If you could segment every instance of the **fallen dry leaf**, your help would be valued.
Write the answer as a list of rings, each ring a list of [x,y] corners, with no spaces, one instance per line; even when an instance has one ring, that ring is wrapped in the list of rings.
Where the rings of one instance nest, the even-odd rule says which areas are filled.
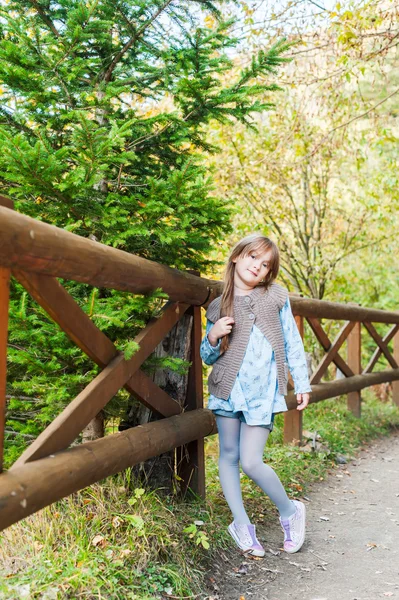
[[[37,541],[34,541],[33,545],[35,550],[35,551],[39,551],[43,549],[44,547],[45,546]]]
[[[99,535],[97,535],[92,539],[91,544],[95,547],[103,547],[106,545],[106,541],[103,536]]]
[[[112,519],[112,524],[114,528],[118,528],[123,522],[123,521],[120,517],[116,516]]]
[[[377,547],[377,544],[375,543],[369,543],[365,544],[367,545],[367,551],[372,550],[372,549]]]

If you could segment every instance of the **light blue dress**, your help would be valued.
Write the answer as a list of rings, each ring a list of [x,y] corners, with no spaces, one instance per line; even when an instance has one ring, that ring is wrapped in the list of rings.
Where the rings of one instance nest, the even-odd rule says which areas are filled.
[[[277,367],[272,346],[254,323],[251,332],[250,337],[244,358],[229,398],[226,400],[210,395],[208,405],[209,410],[220,410],[232,412],[242,411],[245,420],[248,425],[270,425],[272,418],[272,413],[288,411],[284,396],[278,392]],[[291,310],[289,298],[279,313],[284,337],[287,362],[295,387],[295,393],[305,393],[311,391],[307,368],[306,357],[301,337]],[[201,343],[200,351],[202,360],[208,365],[212,365],[219,356],[220,352],[221,338],[215,348],[211,345],[207,336],[214,323],[207,319],[206,333]]]

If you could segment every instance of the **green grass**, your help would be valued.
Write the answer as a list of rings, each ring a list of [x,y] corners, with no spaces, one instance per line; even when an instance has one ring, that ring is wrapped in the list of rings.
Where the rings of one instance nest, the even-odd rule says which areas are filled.
[[[154,492],[143,490],[131,478],[128,471],[71,496],[14,525],[0,535],[0,599],[6,600],[25,598],[55,600],[67,598],[153,600],[163,598],[204,598],[202,579],[206,567],[211,564],[212,556],[231,543],[226,531],[230,516],[217,479],[218,436],[206,439],[207,471],[207,499],[205,503],[198,500],[183,502],[173,498],[161,498]],[[312,483],[322,480],[336,468],[335,454],[343,454],[349,459],[362,444],[373,438],[386,435],[399,426],[399,408],[390,403],[381,403],[369,390],[363,393],[362,417],[359,421],[347,411],[345,398],[325,401],[310,407],[304,412],[304,430],[318,431],[327,450],[323,452],[306,452],[294,446],[282,444],[283,415],[277,416],[273,433],[269,438],[264,459],[275,469],[291,498],[306,495]],[[247,477],[241,479],[248,514],[257,523],[267,523],[276,518],[277,509]]]

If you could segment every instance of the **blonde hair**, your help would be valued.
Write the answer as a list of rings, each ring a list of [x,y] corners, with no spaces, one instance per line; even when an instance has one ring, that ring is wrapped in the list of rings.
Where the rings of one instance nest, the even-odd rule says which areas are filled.
[[[229,256],[224,275],[224,288],[221,299],[220,312],[220,317],[229,316],[234,318],[234,278],[236,265],[234,260],[247,256],[252,252],[259,251],[264,252],[271,250],[270,268],[265,278],[258,287],[263,287],[266,289],[276,278],[278,274],[280,265],[280,259],[278,247],[274,242],[262,234],[254,233],[243,238],[235,244]],[[223,337],[220,350],[222,354],[229,348],[229,335]]]

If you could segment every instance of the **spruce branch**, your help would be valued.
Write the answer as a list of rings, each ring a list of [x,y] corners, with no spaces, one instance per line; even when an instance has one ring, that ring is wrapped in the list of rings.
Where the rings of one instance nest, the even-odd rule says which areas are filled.
[[[166,2],[141,26],[120,51],[114,58],[111,63],[104,75],[103,79],[107,84],[111,79],[112,75],[115,68],[121,59],[125,54],[133,45],[140,37],[144,32],[167,7],[174,0],[166,0]]]
[[[40,16],[44,23],[48,26],[55,36],[59,39],[61,39],[61,36],[59,32],[55,26],[53,22],[46,13],[44,9],[40,3],[36,0],[28,0],[32,6],[36,9],[37,12]]]

